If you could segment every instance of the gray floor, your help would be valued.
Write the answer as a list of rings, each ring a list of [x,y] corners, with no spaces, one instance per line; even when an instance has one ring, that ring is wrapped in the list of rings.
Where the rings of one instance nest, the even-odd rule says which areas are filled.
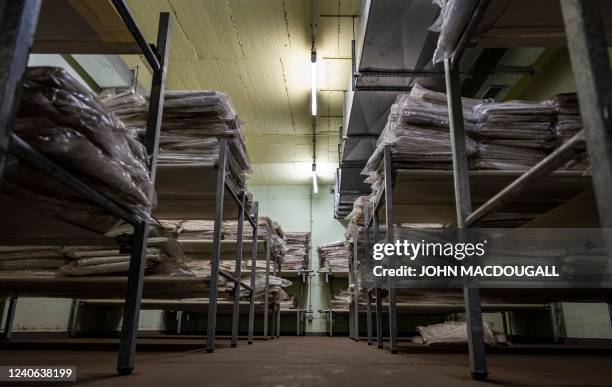
[[[117,353],[111,350],[64,350],[34,349],[22,350],[15,346],[0,351],[0,365],[77,365],[78,384],[94,386],[276,386],[464,386],[480,385],[533,386],[612,386],[612,356],[530,355],[494,354],[489,356],[490,382],[474,382],[469,378],[466,354],[412,353],[406,352],[394,355],[385,350],[379,350],[362,342],[356,343],[344,337],[283,337],[276,340],[256,342],[249,346],[242,341],[238,348],[231,349],[224,345],[215,354],[208,354],[200,350],[142,351],[137,354],[137,366],[133,375],[120,377],[113,372]]]

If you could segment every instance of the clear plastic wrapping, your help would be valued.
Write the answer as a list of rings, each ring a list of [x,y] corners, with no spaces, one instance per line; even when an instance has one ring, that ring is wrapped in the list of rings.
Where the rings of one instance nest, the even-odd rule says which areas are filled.
[[[348,245],[343,241],[335,241],[316,247],[320,262],[320,268],[325,268],[330,269],[333,271],[347,271],[350,257],[351,257],[351,251]]]
[[[422,337],[425,344],[444,343],[466,343],[468,338],[467,330],[467,326],[466,322],[448,321],[447,322],[425,326],[417,326],[417,329]],[[490,323],[483,321],[483,332],[485,344],[496,344],[497,340]]]
[[[295,270],[306,269],[308,268],[309,258],[310,234],[309,232],[285,232],[286,251],[282,259],[282,269]]]
[[[229,147],[229,177],[227,181],[235,191],[243,191],[247,177],[251,170],[251,165],[245,142],[240,129],[241,123],[229,97],[225,93],[214,91],[167,91],[165,95],[160,141],[159,164],[203,164],[218,163],[219,139],[227,139]],[[129,127],[134,128],[143,134],[146,124],[146,113],[148,108],[147,97],[141,93],[132,89],[109,89],[101,94],[102,101]]]
[[[471,16],[477,2],[477,0],[433,0],[433,3],[441,7],[441,11],[439,17],[430,28],[430,30],[440,32],[436,49],[433,58],[434,63],[440,62],[452,54],[455,49],[462,34]]]
[[[146,166],[144,146],[134,140],[120,121],[111,113],[87,90],[62,69],[53,67],[33,67],[26,71],[21,102],[17,116],[15,132],[32,147],[88,185],[131,210],[141,219],[149,219],[147,209],[155,205],[155,191]],[[21,200],[39,199],[32,202],[41,211],[69,222],[103,233],[117,220],[86,202],[76,193],[70,192],[67,188],[41,173],[12,160],[8,166],[3,186],[6,191]]]

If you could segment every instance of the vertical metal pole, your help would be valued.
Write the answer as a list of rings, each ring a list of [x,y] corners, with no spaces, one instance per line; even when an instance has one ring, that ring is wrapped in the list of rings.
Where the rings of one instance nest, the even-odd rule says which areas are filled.
[[[576,83],[585,135],[592,171],[592,177],[599,213],[599,217],[609,251],[612,251],[612,203],[610,199],[612,195],[612,75],[605,33],[599,1],[591,0],[561,0],[561,5],[572,66]],[[609,277],[612,273],[612,254],[610,252],[606,273]]]
[[[276,332],[276,337],[279,338],[280,338],[280,331],[281,313],[281,306],[280,302],[276,302],[278,303],[277,309],[277,313]]]
[[[238,196],[240,201],[239,206],[237,233],[235,267],[234,278],[238,281],[240,281],[241,275],[242,253],[243,235],[244,213],[245,195],[243,191]],[[238,339],[238,329],[240,309],[240,293],[241,287],[239,282],[236,281],[234,291],[233,309],[232,318],[232,330],[230,347],[236,347]]]
[[[333,312],[330,308],[329,313],[329,318],[330,322],[329,329],[330,337],[333,336]]]
[[[2,17],[0,21],[0,142],[0,180],[3,174],[10,135],[14,127],[14,123],[20,101],[22,80],[24,75],[36,28],[42,0],[24,0],[20,1],[5,1]]]
[[[269,278],[270,264],[271,254],[272,234],[273,230],[272,225],[268,225],[267,228],[268,230],[266,248],[266,264],[265,277],[264,300],[264,327],[263,332],[264,340],[268,340],[268,330],[269,308]]]
[[[384,149],[384,169],[385,191],[385,210],[387,233],[387,243],[394,243],[392,209],[392,202],[393,198],[392,194],[393,186],[393,179],[391,165],[391,153],[389,145],[386,145]],[[396,289],[392,286],[391,277],[389,277],[388,285],[389,311],[390,347],[391,353],[397,353],[397,339],[398,331],[397,327],[396,294]]]
[[[383,328],[382,302],[382,289],[376,288],[375,292],[376,302],[376,321],[377,343],[377,348],[382,349],[384,345]]]
[[[556,312],[555,304],[551,303],[549,307],[550,319],[552,328],[553,340],[554,344],[559,342],[560,333],[559,335],[559,326],[557,317]]]
[[[375,291],[376,303],[375,305],[376,317],[377,347],[380,349],[382,349],[384,345],[383,330],[382,302],[382,289],[376,287]],[[379,225],[378,208],[375,206],[373,210],[372,218],[374,226],[373,243],[378,243]]]
[[[372,345],[373,341],[372,336],[372,299],[371,294],[368,290],[367,293],[366,297],[367,301],[367,305],[366,303],[367,311],[367,334],[368,340],[367,338],[368,345]]]
[[[221,251],[221,234],[223,226],[224,197],[225,191],[225,183],[227,163],[227,153],[228,149],[226,139],[220,140],[220,151],[218,165],[218,171],[216,193],[216,205],[214,222],[213,251],[211,265],[208,315],[207,328],[207,344],[206,351],[209,353],[214,352],[215,346],[216,322],[218,294],[218,288],[219,266]]]
[[[183,311],[177,311],[177,330],[176,330],[178,335],[180,335],[182,330]]]
[[[353,339],[355,338],[354,329],[354,302],[350,302],[349,305],[349,314],[348,318],[349,330],[349,336],[352,340]],[[348,266],[348,272],[349,290],[351,285],[355,286],[354,285],[353,270],[353,261],[350,257],[349,259]]]
[[[461,88],[458,68],[453,66],[450,58],[446,58],[444,62],[449,114],[449,119],[453,160],[453,170],[457,219],[457,226],[460,232],[465,229],[465,221],[471,212],[471,196],[469,179],[468,162],[465,139],[464,124],[461,95]],[[465,284],[464,289],[464,297],[465,303],[469,353],[471,373],[473,378],[479,380],[485,380],[488,374],[483,329],[480,295],[479,288]],[[454,58],[458,62],[460,58]]]
[[[73,299],[72,302],[71,307],[71,311],[68,329],[69,335],[71,337],[75,337],[77,333],[78,323],[78,316],[80,304],[80,300],[78,299]]]
[[[276,324],[277,320],[276,318],[276,314],[277,304],[275,299],[272,304],[271,313],[271,322],[270,337],[273,341],[276,335]]]
[[[122,375],[131,374],[133,369],[143,283],[146,251],[148,243],[149,225],[148,221],[144,221],[134,226],[133,243],[129,269],[120,343],[117,366],[118,373]],[[169,38],[172,28],[172,22],[169,13],[161,13],[159,21],[156,48],[156,52],[161,63],[160,71],[154,72],[152,83],[147,120],[147,128],[144,143],[149,159],[149,171],[152,181],[155,182],[160,130],[161,126],[170,42]]]
[[[15,315],[18,297],[16,295],[12,295],[9,299],[9,305],[8,303],[7,313],[4,330],[2,336],[3,340],[8,340],[11,338],[12,332],[13,323]]]
[[[250,275],[250,284],[252,291],[250,299],[249,312],[248,342],[248,344],[253,344],[254,326],[255,317],[256,279],[256,268],[258,249],[257,245],[258,241],[258,202],[254,202],[254,207],[253,218],[255,225],[253,229],[252,240],[251,272]]]
[[[366,320],[368,341],[368,345],[372,345],[372,306],[372,302],[371,289],[366,289]],[[365,235],[364,244],[364,259],[368,259],[370,253],[369,244],[369,211],[367,205],[364,209],[364,231]]]
[[[359,282],[358,263],[359,248],[358,235],[358,228],[355,224],[353,227],[353,263],[352,267],[353,275],[353,285],[354,295],[353,299],[354,305],[354,327],[355,341],[359,341],[359,294],[360,288]]]
[[[272,338],[277,337],[278,339],[279,335],[280,313],[280,305],[277,299],[274,299],[274,306],[272,314],[273,322],[272,326],[271,333]],[[278,276],[281,270],[280,263],[274,262],[273,265],[273,276]]]
[[[354,318],[354,305],[352,302],[349,306],[349,337],[352,339],[354,339],[355,335],[354,334],[354,322],[353,324]]]
[[[299,308],[296,312],[296,335],[299,336],[300,336],[300,312]]]

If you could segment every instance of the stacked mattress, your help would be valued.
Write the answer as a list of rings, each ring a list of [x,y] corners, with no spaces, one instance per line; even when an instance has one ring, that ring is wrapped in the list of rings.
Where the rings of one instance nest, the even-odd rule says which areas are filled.
[[[89,186],[133,212],[142,220],[149,219],[148,210],[156,204],[154,187],[148,172],[144,147],[130,133],[116,116],[91,93],[63,69],[54,67],[35,67],[26,69],[23,85],[23,93],[16,120],[15,133],[33,148]],[[15,159],[9,159],[2,185],[3,191],[49,215],[96,232],[105,233],[119,222],[117,218],[103,211],[46,174],[33,169]]]
[[[336,241],[324,245],[318,246],[317,250],[320,262],[320,268],[331,270],[331,272],[348,272],[349,260],[351,257],[351,252],[348,244],[344,241]]]
[[[121,253],[117,248],[109,247],[93,246],[54,247],[50,246],[1,246],[0,251],[0,274],[5,275],[88,276],[93,275],[115,275],[126,274],[129,268],[130,254]],[[187,265],[181,248],[175,240],[162,237],[151,237],[149,241],[145,259],[145,271],[146,275],[193,276]]]
[[[229,145],[228,170],[228,183],[238,192],[244,190],[246,178],[250,171],[250,161],[243,136],[240,130],[241,123],[229,97],[224,93],[216,91],[167,91],[165,96],[160,139],[159,164],[187,165],[198,164],[217,164],[219,154],[219,140],[226,139]],[[133,89],[109,89],[102,92],[100,96],[102,103],[117,115],[127,127],[131,128],[136,132],[142,134],[146,127],[146,116],[148,108],[148,101],[145,95]],[[248,208],[252,204],[248,197]]]
[[[283,270],[304,270],[308,268],[310,241],[310,232],[285,232],[286,252],[282,260],[282,266]]]

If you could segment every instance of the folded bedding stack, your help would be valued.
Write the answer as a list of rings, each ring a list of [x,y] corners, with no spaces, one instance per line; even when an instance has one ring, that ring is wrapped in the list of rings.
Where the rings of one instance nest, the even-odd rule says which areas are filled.
[[[466,135],[466,149],[470,169],[491,170],[527,170],[560,146],[562,142],[575,134],[582,128],[577,99],[574,94],[562,94],[547,100],[538,102],[518,101],[496,102],[463,98],[463,111]],[[366,182],[371,184],[374,198],[380,190],[383,180],[383,146],[390,145],[392,169],[452,169],[452,156],[446,95],[428,90],[417,84],[409,94],[400,94],[391,108],[387,124],[378,141],[378,147],[368,161],[362,173]],[[586,163],[573,163],[571,167],[584,168]]]
[[[0,246],[0,274],[5,275],[53,276],[59,268],[65,265],[69,260],[62,254],[61,247],[53,246]]]
[[[240,129],[241,123],[229,97],[224,93],[216,91],[166,91],[160,138],[159,164],[216,164],[218,160],[220,140],[227,139],[229,147],[228,168],[228,182],[236,192],[244,190],[246,178],[250,171],[250,161],[243,136]],[[107,89],[100,94],[101,101],[121,119],[127,127],[136,129],[138,133],[143,133],[146,126],[146,115],[148,107],[147,97],[133,89]],[[249,196],[246,207],[251,208],[252,202]]]
[[[117,248],[76,246],[78,247],[64,247],[61,252],[71,261],[59,268],[58,275],[77,276],[119,274],[128,273],[131,255],[120,253]],[[149,275],[188,276],[194,276],[185,263],[185,257],[181,247],[175,239],[160,237],[149,238],[145,259],[145,273]]]
[[[368,195],[366,196],[361,196],[356,199],[353,205],[353,209],[346,218],[349,222],[349,229],[352,224],[363,226],[365,225],[365,213],[367,208],[368,215],[371,216],[374,204],[372,201],[373,195]]]
[[[176,229],[176,233],[179,240],[200,239],[213,239],[214,235],[214,221],[210,220],[181,220]],[[221,238],[223,238],[223,228],[221,231]]]
[[[425,169],[450,169],[452,165],[452,154],[449,127],[448,112],[446,105],[438,97],[438,93],[433,92],[416,85],[410,93],[400,94],[392,106],[387,123],[377,142],[377,148],[369,160],[365,168],[366,172],[376,172],[381,168],[384,146],[389,144],[391,151],[391,161],[394,168]],[[467,101],[464,106],[464,114],[467,132],[475,130],[475,118],[469,107],[479,101],[463,99]],[[471,157],[477,153],[478,149],[477,143],[466,137],[467,154]]]
[[[351,256],[351,252],[345,241],[336,241],[324,245],[318,246],[317,250],[320,262],[320,268],[331,270],[331,272],[348,272],[349,260]]]
[[[268,285],[270,297],[278,301],[286,301],[292,299],[283,289],[292,285],[291,281],[278,277],[270,275],[268,279]],[[264,273],[256,273],[255,290],[255,299],[258,301],[263,301],[265,294],[265,285],[266,281]],[[241,282],[250,286],[250,274],[242,272]],[[250,293],[248,289],[242,287],[240,294],[242,299],[248,299]],[[230,282],[227,286],[229,293],[233,291],[234,284]]]
[[[285,232],[285,240],[287,247],[286,252],[282,260],[282,270],[304,270],[308,268],[310,243],[310,232]]]
[[[54,67],[33,67],[26,70],[23,83],[23,92],[16,120],[15,133],[37,151],[86,184],[134,213],[141,220],[149,219],[149,209],[156,204],[155,191],[147,169],[146,152],[143,145],[133,138],[120,120],[91,93],[63,69]],[[118,223],[119,219],[105,212],[45,173],[33,169],[15,159],[9,159],[2,185],[3,191],[49,215],[96,232],[105,233]]]
[[[476,160],[476,169],[526,170],[544,158],[548,152],[558,144],[558,137],[553,128],[555,112],[552,101],[533,102],[523,101],[509,101],[497,103],[487,103],[476,106],[473,111],[478,117],[478,123],[475,137],[479,143],[483,144]]]
[[[348,290],[343,290],[338,293],[333,295],[330,301],[330,309],[335,310],[348,310],[351,304],[352,300],[352,291]]]
[[[364,181],[372,185],[372,190],[374,197],[379,192],[383,179],[383,162],[384,146],[389,145],[391,153],[391,164],[394,169],[410,169],[447,170],[452,169],[452,154],[448,112],[445,94],[429,90],[417,84],[412,89],[410,93],[399,94],[391,108],[387,123],[378,140],[376,149],[368,161],[362,173],[369,177]],[[466,133],[473,133],[476,129],[477,116],[472,112],[474,106],[486,101],[463,98],[463,103]],[[471,161],[477,155],[480,145],[466,135],[466,149],[468,157]]]
[[[577,93],[564,93],[556,95],[551,98],[554,108],[556,116],[555,125],[555,129],[564,142],[583,129],[583,125]]]
[[[49,246],[0,246],[0,274],[5,275],[47,275],[70,276],[115,275],[124,274],[128,272],[130,261],[130,254],[120,253],[118,249],[111,246],[73,246],[69,247]],[[184,255],[180,246],[174,239],[162,237],[150,237],[145,259],[145,274],[150,275],[183,276],[193,276],[186,265]]]

